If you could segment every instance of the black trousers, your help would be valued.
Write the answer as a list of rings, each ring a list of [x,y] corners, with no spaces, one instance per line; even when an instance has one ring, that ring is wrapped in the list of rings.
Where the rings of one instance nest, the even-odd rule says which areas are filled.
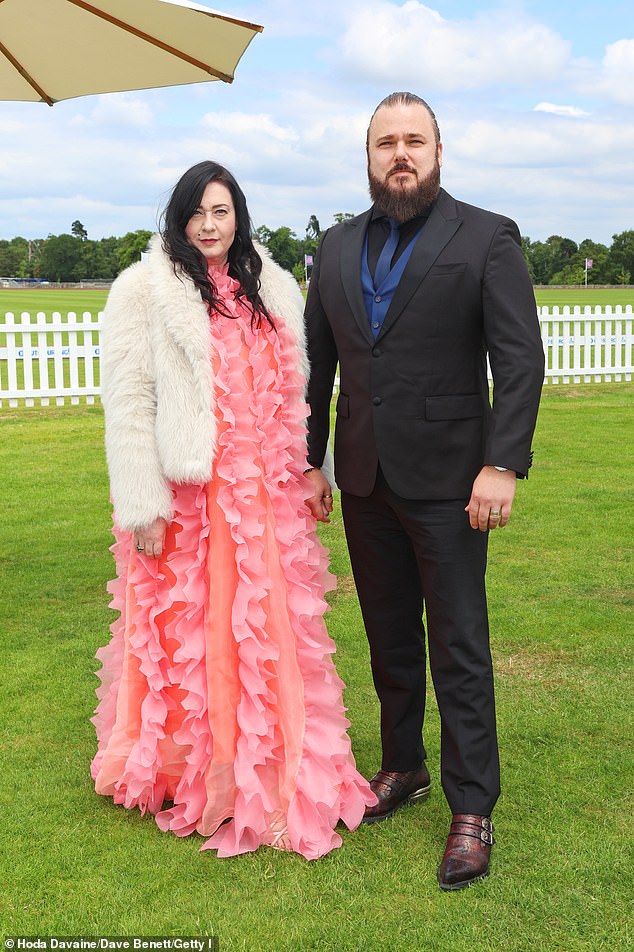
[[[426,685],[424,606],[426,616],[429,663],[441,719],[441,781],[452,813],[490,814],[499,795],[499,769],[493,680],[485,586],[488,534],[470,528],[465,500],[431,502],[403,499],[390,490],[380,469],[374,489],[368,498],[342,492],[342,512],[356,586],[370,648],[373,679],[381,705],[382,768],[399,772],[418,768],[426,757],[422,736]]]

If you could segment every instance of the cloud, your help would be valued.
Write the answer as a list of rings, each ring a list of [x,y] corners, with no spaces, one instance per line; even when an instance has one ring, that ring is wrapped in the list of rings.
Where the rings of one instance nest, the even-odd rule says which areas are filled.
[[[109,236],[121,236],[129,231],[140,229],[154,230],[156,226],[156,216],[151,208],[131,204],[127,205],[98,201],[84,194],[78,193],[60,197],[47,197],[45,203],[40,199],[31,198],[3,201],[0,219],[0,234],[10,238],[18,236],[45,238],[50,234],[70,234],[72,222],[78,218],[87,228],[89,238],[97,240]],[[10,231],[4,227],[4,218],[11,223]]]
[[[632,227],[634,216],[634,181],[629,170],[634,149],[634,125],[581,117],[572,122],[568,116],[532,112],[501,121],[494,116],[479,120],[457,115],[444,125],[443,135],[445,142],[443,169],[443,185],[458,198],[509,215],[517,221],[523,234],[542,240],[554,233],[563,234],[579,241],[586,237],[609,244],[611,235]]]
[[[221,133],[224,137],[235,139],[237,144],[243,144],[245,140],[263,138],[267,140],[287,144],[297,140],[297,135],[291,128],[279,124],[268,114],[263,114],[240,112],[226,113],[210,113],[204,115],[200,121],[201,126]]]
[[[442,183],[460,199],[512,215],[535,240],[556,233],[605,241],[634,222],[634,182],[631,174],[634,128],[628,107],[634,95],[634,40],[621,38],[620,25],[585,46],[586,59],[571,57],[570,44],[548,25],[562,21],[543,7],[542,24],[521,11],[538,9],[524,0],[511,0],[484,14],[478,5],[425,3],[415,0],[353,0],[325,0],[313,11],[293,0],[246,0],[239,13],[266,25],[241,62],[235,83],[177,87],[67,101],[51,109],[34,104],[0,104],[0,237],[40,237],[69,231],[73,220],[80,218],[92,238],[155,226],[157,213],[183,170],[206,157],[228,165],[244,189],[255,225],[289,226],[302,236],[311,213],[327,228],[337,211],[361,212],[368,204],[364,143],[367,124],[374,105],[391,89],[409,87],[430,99],[439,116],[445,147]],[[579,36],[571,22],[562,36]],[[461,19],[444,11],[466,10]]]
[[[626,106],[634,106],[634,39],[621,39],[616,42],[607,46],[602,65],[602,75],[600,81],[600,85],[604,93],[617,102]]]
[[[294,38],[324,35],[331,33],[334,23],[337,23],[342,14],[342,0],[320,0],[319,5],[309,5],[292,0],[267,0],[264,11],[262,1],[258,0],[249,6],[243,2],[237,17],[264,25],[263,39]]]
[[[622,107],[634,107],[634,39],[622,38],[605,46],[601,60],[578,59],[571,62],[567,77],[570,89],[577,95],[582,95],[588,100],[611,106]],[[624,114],[624,121],[631,121],[631,116]]]
[[[284,123],[269,114],[231,113],[208,113],[200,120],[202,134],[180,144],[185,152],[195,146],[198,157],[205,147],[209,156],[227,165],[239,179],[245,178],[288,189],[307,186],[316,188],[337,187],[360,178],[365,188],[365,144],[366,115],[321,95],[298,91],[277,108],[288,118]],[[276,213],[280,205],[276,198],[274,204]]]
[[[122,93],[117,95],[102,95],[95,97],[95,103],[87,110],[71,117],[69,124],[73,126],[91,125],[105,128],[110,127],[118,129],[128,127],[149,127],[153,122],[153,113],[148,101],[134,95]]]
[[[580,118],[578,122],[569,123],[566,116],[544,116],[538,112],[525,116],[519,115],[501,122],[499,118],[471,119],[465,116],[463,122],[454,117],[446,126],[443,137],[445,141],[444,166],[453,158],[480,166],[505,167],[511,175],[513,169],[540,169],[545,171],[554,167],[577,168],[584,173],[593,170],[598,160],[607,166],[624,161],[634,152],[634,125],[612,123],[609,119],[601,122],[588,118]]]
[[[547,113],[555,115],[574,118],[588,116],[589,113],[577,107],[565,105],[559,105],[547,102],[541,102],[534,107],[534,111]]]
[[[522,85],[554,78],[561,74],[569,58],[571,45],[548,27],[519,13],[496,10],[477,14],[471,19],[445,20],[438,11],[413,0],[399,5],[381,0],[355,8],[340,44],[340,50],[348,70],[395,88],[406,83],[418,88],[448,91],[477,89],[499,83]]]
[[[300,132],[295,121],[291,118],[282,123],[266,113],[226,112],[222,113],[207,113],[200,122],[200,130],[193,139],[182,143],[183,152],[197,156],[194,161],[206,156],[228,166],[240,182],[244,179],[267,181],[272,185],[285,184],[289,188],[303,180],[305,159]]]

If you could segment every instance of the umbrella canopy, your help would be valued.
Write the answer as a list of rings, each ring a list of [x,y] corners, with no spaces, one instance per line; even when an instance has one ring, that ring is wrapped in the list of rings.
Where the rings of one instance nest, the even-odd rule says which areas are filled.
[[[248,45],[262,27],[183,0],[5,0],[0,0],[0,100],[55,102],[84,95],[222,80],[232,82],[235,69]]]

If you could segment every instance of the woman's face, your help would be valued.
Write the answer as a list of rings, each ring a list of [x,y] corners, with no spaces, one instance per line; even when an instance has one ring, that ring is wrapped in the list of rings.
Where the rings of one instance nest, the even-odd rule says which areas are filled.
[[[209,264],[221,266],[226,263],[229,250],[235,238],[236,226],[235,210],[230,190],[221,182],[211,182],[206,186],[199,206],[190,219],[185,228],[185,233],[189,242],[203,253]]]

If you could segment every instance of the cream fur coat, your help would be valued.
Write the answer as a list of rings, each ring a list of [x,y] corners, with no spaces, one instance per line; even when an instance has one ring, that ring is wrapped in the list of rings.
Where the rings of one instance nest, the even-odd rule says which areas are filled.
[[[133,531],[148,525],[158,517],[172,519],[172,496],[168,483],[206,482],[211,478],[216,444],[216,431],[209,317],[205,303],[189,276],[174,273],[173,266],[163,250],[160,236],[153,237],[147,259],[126,269],[114,282],[105,307],[102,337],[102,397],[106,420],[106,449],[115,519],[122,529]],[[256,246],[263,262],[260,296],[276,324],[285,324],[297,344],[297,363],[307,375],[304,335],[302,295],[293,277],[274,263],[264,248]]]

